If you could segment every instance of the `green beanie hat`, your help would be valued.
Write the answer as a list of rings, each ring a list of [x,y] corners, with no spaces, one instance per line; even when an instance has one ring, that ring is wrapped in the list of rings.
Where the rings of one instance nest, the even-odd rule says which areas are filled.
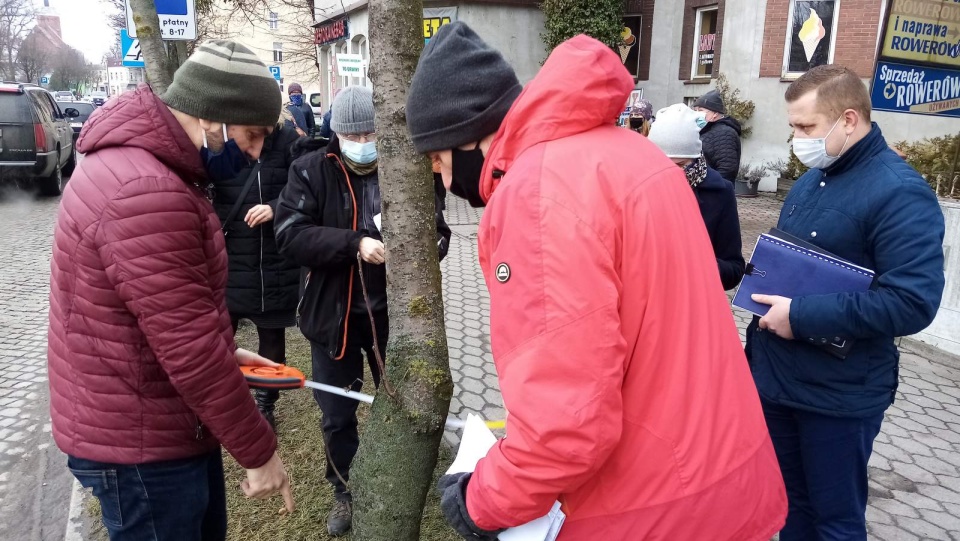
[[[194,117],[224,124],[259,126],[275,126],[281,113],[282,97],[277,83],[264,63],[249,49],[233,41],[213,40],[200,45],[175,73],[173,82],[160,99],[171,108]]]

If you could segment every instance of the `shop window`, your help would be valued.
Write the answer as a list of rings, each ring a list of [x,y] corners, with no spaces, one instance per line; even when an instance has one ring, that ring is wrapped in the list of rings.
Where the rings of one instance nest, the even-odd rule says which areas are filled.
[[[796,77],[814,67],[833,63],[836,26],[839,10],[839,0],[790,0],[787,24],[788,24],[783,65],[783,77]]]
[[[697,9],[695,15],[695,30],[693,38],[691,78],[709,78],[714,75],[715,57],[715,49],[718,27],[718,17],[719,11],[717,6]]]

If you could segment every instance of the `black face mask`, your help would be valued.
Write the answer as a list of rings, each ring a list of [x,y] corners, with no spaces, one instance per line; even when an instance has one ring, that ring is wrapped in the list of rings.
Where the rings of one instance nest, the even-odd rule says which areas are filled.
[[[480,182],[484,161],[484,157],[479,145],[474,149],[465,151],[456,148],[452,150],[452,182],[450,190],[454,195],[467,200],[472,207],[484,207],[486,204],[480,194]]]

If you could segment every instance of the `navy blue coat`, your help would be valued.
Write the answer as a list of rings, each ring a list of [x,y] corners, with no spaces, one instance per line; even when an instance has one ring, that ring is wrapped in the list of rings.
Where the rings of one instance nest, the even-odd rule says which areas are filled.
[[[715,254],[722,283],[725,290],[733,289],[739,284],[744,274],[745,262],[742,253],[741,233],[736,200],[733,184],[727,181],[714,169],[708,167],[706,178],[694,190]]]
[[[756,317],[747,332],[747,355],[761,397],[774,403],[835,416],[860,417],[881,413],[892,403],[898,382],[899,354],[893,338],[918,333],[932,322],[938,309],[944,285],[944,218],[934,193],[921,176],[888,147],[876,123],[869,134],[826,170],[811,169],[796,182],[782,209],[778,227],[858,265],[875,270],[877,277],[869,291],[793,298],[789,320],[796,339],[790,342],[758,328]],[[842,361],[813,346],[839,338],[856,340],[848,357]]]

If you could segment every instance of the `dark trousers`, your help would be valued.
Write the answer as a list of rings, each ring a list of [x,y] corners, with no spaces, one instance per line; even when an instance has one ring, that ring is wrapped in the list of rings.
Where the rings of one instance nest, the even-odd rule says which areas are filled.
[[[285,351],[285,328],[265,328],[257,326],[258,340],[258,354],[274,362],[286,364]],[[279,390],[267,390],[259,389],[254,392],[259,409],[273,411],[274,406],[279,398],[280,394]],[[239,319],[233,319],[232,323],[235,335],[239,325]]]
[[[865,517],[868,493],[868,462],[883,419],[882,413],[865,418],[847,418],[833,417],[777,405],[764,401],[763,408],[767,424],[778,459],[788,497],[788,515],[785,527],[780,534],[780,541],[863,541],[867,539]]]
[[[223,541],[226,537],[227,521],[223,466],[220,450],[211,453],[187,459],[132,465],[121,465],[91,461],[69,456],[68,467],[84,488],[90,489],[100,502],[102,518],[111,541]]]
[[[314,397],[322,412],[322,426],[326,447],[326,478],[333,486],[336,499],[350,500],[349,488],[343,482],[349,480],[349,469],[359,445],[357,413],[359,402],[349,398],[314,390]],[[311,343],[313,380],[317,382],[360,391],[363,385],[364,371],[364,353],[371,371],[375,386],[379,386],[380,372],[374,353],[373,335],[368,315],[349,315],[346,352],[341,360],[333,360],[324,348]],[[374,314],[378,344],[383,358],[388,337],[388,315],[384,311]]]

